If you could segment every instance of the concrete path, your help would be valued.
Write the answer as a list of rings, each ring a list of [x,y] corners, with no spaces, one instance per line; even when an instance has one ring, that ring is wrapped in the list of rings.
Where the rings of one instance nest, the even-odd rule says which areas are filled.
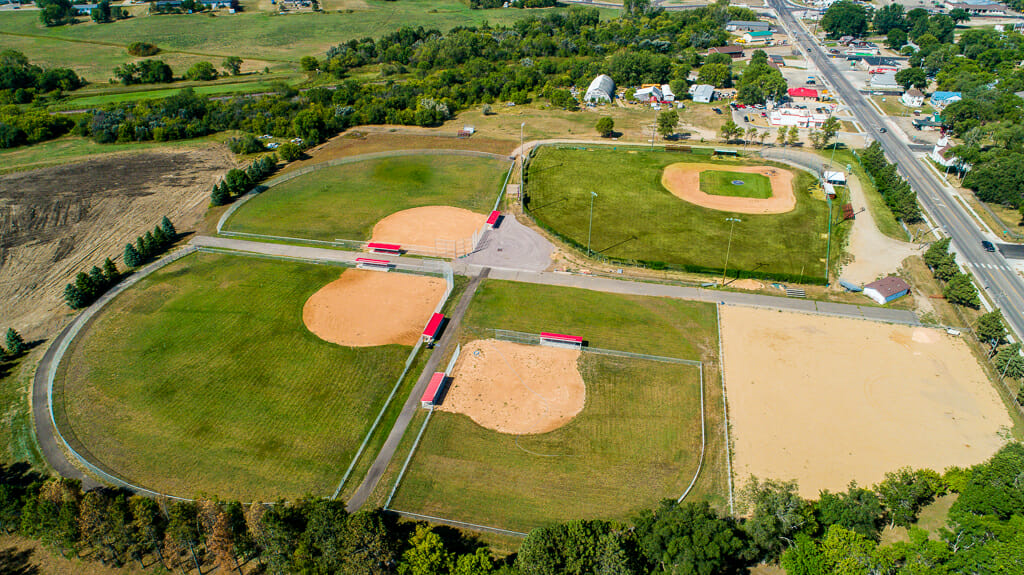
[[[373,492],[392,459],[416,411],[421,408],[420,399],[432,376],[437,371],[442,371],[440,363],[447,351],[454,341],[462,320],[481,281],[488,276],[489,268],[483,268],[471,281],[464,292],[450,317],[441,339],[436,345],[386,440],[359,487],[347,504],[347,509],[351,513],[362,507]]]
[[[457,261],[461,263],[534,271],[543,271],[550,266],[554,246],[543,236],[532,229],[519,222],[513,214],[507,212],[497,228],[486,232],[473,253]]]

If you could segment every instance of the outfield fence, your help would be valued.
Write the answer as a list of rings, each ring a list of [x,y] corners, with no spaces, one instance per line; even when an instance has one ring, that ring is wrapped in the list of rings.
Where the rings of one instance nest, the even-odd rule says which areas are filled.
[[[722,397],[724,420],[724,435],[726,456],[727,472],[728,496],[730,515],[734,515],[734,491],[731,461],[731,452],[730,429],[728,413],[728,402],[726,392],[724,347],[722,343],[720,305],[716,305],[716,317],[718,337],[720,376],[722,391]]]

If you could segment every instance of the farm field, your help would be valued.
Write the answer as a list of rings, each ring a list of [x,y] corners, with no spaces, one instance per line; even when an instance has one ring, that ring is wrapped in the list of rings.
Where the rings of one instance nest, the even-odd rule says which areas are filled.
[[[867,487],[882,480],[885,473],[905,466],[941,470],[953,465],[965,467],[987,460],[1006,440],[1013,426],[1004,404],[965,342],[936,329],[729,306],[721,308],[724,369],[734,444],[734,470],[740,486],[752,475],[784,480],[797,479],[802,497],[813,498],[823,489],[842,491],[851,480]]]
[[[187,497],[202,491],[245,501],[331,494],[395,382],[410,348],[399,344],[355,349],[327,343],[309,332],[303,323],[303,306],[312,294],[339,277],[341,268],[225,255],[194,254],[157,272],[116,298],[76,342],[61,365],[63,388],[55,390],[55,404],[62,429],[71,429],[98,462],[145,487]]]
[[[486,215],[491,209],[510,166],[506,160],[466,156],[412,155],[362,161],[323,168],[273,187],[246,203],[226,223],[224,230],[329,241],[337,239],[369,239],[375,223],[398,211],[427,206],[450,206]]]
[[[771,197],[772,191],[769,179],[765,175],[725,171],[703,171],[700,175],[700,190],[706,193],[714,195],[743,197],[763,199]]]
[[[526,186],[528,212],[540,224],[585,250],[589,237],[594,254],[615,259],[658,262],[690,270],[721,273],[730,239],[730,217],[740,217],[731,240],[728,269],[785,277],[791,282],[824,277],[828,210],[825,201],[813,198],[809,191],[815,179],[811,174],[793,169],[796,201],[795,210],[779,214],[738,214],[701,207],[675,197],[660,183],[665,166],[681,162],[709,162],[709,155],[593,147],[583,149],[543,147],[529,163]],[[716,160],[724,171],[731,166],[753,165],[751,160]],[[834,231],[833,246],[842,246],[843,228]],[[590,227],[591,192],[594,192],[592,231]]]
[[[678,498],[692,479],[700,453],[700,384],[698,367],[641,359],[604,356],[584,351],[576,364],[587,388],[584,409],[564,426],[543,434],[513,435],[486,429],[463,414],[435,411],[390,508],[520,531],[578,517],[624,518],[667,497]],[[705,381],[717,381],[717,344],[715,311],[712,305],[667,299],[623,296],[583,290],[489,280],[481,286],[464,319],[459,338],[461,343],[493,337],[493,327],[535,333],[548,330],[584,336],[590,346],[705,361]],[[721,429],[721,396],[715,385],[705,384],[709,436],[704,469],[690,497],[720,504],[725,496],[725,465]],[[572,305],[573,315],[564,313]]]

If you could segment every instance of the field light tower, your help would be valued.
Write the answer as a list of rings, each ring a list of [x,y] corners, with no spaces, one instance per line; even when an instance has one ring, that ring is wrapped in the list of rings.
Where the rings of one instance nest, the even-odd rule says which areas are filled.
[[[741,219],[732,217],[726,218],[726,222],[731,222],[729,239],[727,247],[727,252],[725,262],[723,269],[722,284],[724,288],[725,283],[728,261],[731,248],[731,242],[735,223],[743,221]]]
[[[587,246],[588,256],[592,255],[591,248],[592,227],[594,198],[598,197],[595,192],[591,191],[590,194],[591,194],[590,217],[588,229],[588,241]]]

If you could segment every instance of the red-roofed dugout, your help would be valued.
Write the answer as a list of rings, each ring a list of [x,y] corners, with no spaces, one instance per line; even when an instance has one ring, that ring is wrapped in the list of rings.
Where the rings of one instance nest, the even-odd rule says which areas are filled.
[[[440,398],[443,389],[443,385],[446,377],[444,372],[436,372],[433,375],[421,399],[421,404],[424,408],[436,405]]]
[[[401,245],[397,244],[391,244],[375,242],[371,242],[366,245],[371,250],[376,252],[391,253],[396,254],[401,253]]]
[[[497,210],[492,211],[486,222],[487,225],[493,227],[497,222],[501,215],[501,212]]]
[[[583,344],[583,338],[579,336],[574,336],[568,335],[543,332],[539,334],[542,340],[545,340]]]
[[[422,334],[424,341],[429,342],[435,339],[439,331],[441,325],[444,319],[444,315],[440,313],[434,313],[428,322]]]

